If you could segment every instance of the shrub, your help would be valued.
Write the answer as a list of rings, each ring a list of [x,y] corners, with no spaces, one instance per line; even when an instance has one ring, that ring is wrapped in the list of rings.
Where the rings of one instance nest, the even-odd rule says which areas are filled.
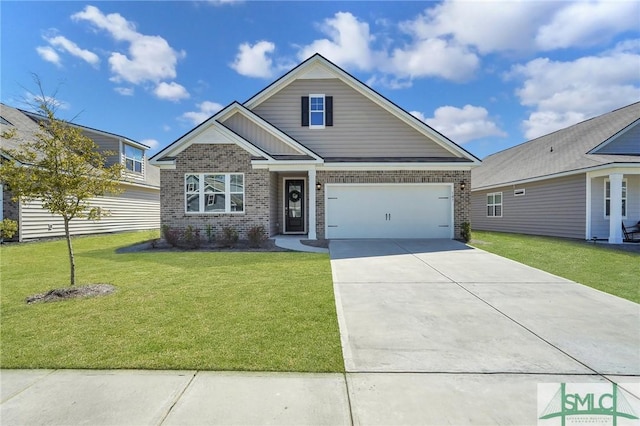
[[[258,248],[262,246],[263,242],[267,240],[266,232],[263,226],[254,226],[247,232],[250,247]]]
[[[170,228],[168,225],[162,225],[162,233],[163,237],[167,243],[173,247],[177,247],[180,241],[180,230]]]
[[[237,242],[239,238],[238,232],[235,228],[231,227],[224,227],[222,230],[222,237],[221,242],[224,247],[233,247]]]
[[[463,222],[461,225],[461,236],[464,242],[467,243],[471,240],[471,226],[469,222]]]
[[[191,225],[188,225],[183,232],[182,239],[186,247],[192,249],[196,249],[200,248],[201,244],[200,232],[199,229],[195,228]]]
[[[213,226],[211,224],[207,224],[205,230],[206,235],[207,237],[207,241],[210,243],[214,241],[215,239],[215,234],[213,230]]]
[[[18,229],[18,223],[12,219],[4,218],[0,224],[0,241],[4,241],[4,239],[11,239],[17,233]]]

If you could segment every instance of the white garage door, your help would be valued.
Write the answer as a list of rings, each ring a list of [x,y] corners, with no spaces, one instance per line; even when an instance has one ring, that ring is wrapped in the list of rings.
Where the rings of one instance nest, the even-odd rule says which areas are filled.
[[[452,209],[452,185],[425,184],[327,184],[325,188],[326,192],[325,206],[326,222],[326,235],[328,239],[347,238],[453,238]]]

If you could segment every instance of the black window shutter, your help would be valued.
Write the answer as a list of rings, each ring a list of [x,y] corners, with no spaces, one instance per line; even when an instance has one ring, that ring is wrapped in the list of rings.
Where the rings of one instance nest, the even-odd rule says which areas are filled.
[[[309,98],[308,96],[304,96],[302,97],[301,98],[301,126],[308,127],[309,125]]]
[[[325,96],[325,115],[326,121],[325,125],[328,126],[333,126],[333,96]]]

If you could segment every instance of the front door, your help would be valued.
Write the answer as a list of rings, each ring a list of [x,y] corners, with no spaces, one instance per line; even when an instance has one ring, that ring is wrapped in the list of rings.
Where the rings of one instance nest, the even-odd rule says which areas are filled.
[[[298,179],[293,179],[289,180],[285,180],[285,233],[304,233],[305,227],[305,207],[304,180]]]

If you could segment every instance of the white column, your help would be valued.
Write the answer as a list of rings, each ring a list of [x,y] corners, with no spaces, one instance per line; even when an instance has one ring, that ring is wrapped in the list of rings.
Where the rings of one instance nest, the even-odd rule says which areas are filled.
[[[315,168],[308,170],[308,199],[309,203],[308,212],[308,239],[313,240],[317,240],[316,229],[316,191],[317,193],[316,184],[316,172]]]
[[[623,175],[620,173],[613,173],[609,175],[610,189],[610,214],[609,218],[610,222],[609,237],[609,244],[620,244],[623,242],[622,233],[622,185]]]

